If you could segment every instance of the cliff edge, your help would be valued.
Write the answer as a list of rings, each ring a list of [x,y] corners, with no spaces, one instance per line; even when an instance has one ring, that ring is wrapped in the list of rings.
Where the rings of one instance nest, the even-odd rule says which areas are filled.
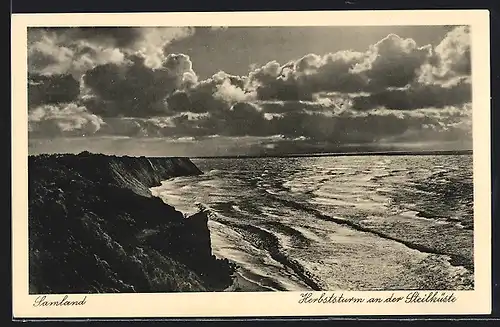
[[[233,266],[226,260],[217,259],[212,253],[207,215],[203,212],[187,217],[151,194],[148,188],[159,185],[161,181],[176,176],[195,175],[203,173],[187,158],[118,157],[84,152],[77,155],[67,154],[29,156],[29,290],[31,294],[51,293],[176,292],[199,291],[218,291],[227,288],[232,282]]]

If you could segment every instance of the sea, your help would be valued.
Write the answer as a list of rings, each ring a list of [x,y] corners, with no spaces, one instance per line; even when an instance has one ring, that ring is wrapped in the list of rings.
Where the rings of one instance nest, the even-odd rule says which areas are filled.
[[[178,177],[163,181],[162,185],[151,189],[153,194],[187,215],[203,210],[208,212],[213,253],[218,257],[227,259],[237,264],[239,276],[267,291],[342,290],[350,291],[382,290],[461,290],[474,288],[473,245],[473,192],[472,155],[390,155],[230,158],[191,159],[205,173],[198,176]]]

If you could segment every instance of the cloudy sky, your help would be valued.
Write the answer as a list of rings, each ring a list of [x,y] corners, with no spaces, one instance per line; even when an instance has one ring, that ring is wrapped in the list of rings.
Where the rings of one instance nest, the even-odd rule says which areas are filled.
[[[392,26],[388,27],[288,27],[124,28],[30,28],[28,32],[28,101],[29,153],[89,151],[133,155],[186,155],[191,156],[281,154],[376,149],[471,149],[472,90],[471,85],[470,32],[467,26]]]

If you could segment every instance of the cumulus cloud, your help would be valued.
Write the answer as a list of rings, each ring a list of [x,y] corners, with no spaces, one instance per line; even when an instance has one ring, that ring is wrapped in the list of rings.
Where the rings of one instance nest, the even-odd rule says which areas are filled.
[[[391,34],[386,37],[372,46],[365,54],[365,58],[363,62],[356,65],[353,70],[355,73],[364,74],[369,80],[369,85],[374,89],[381,89],[389,87],[403,87],[413,82],[417,76],[418,70],[428,59],[431,54],[431,46],[418,47],[416,43],[413,39],[405,39],[393,34]]]
[[[451,75],[469,75],[471,72],[471,61],[470,44],[471,40],[470,33],[470,26],[461,26],[451,31],[445,38],[436,48],[436,52],[439,56],[440,60],[440,65],[446,73],[454,72]]]
[[[250,72],[249,74],[247,88],[250,89],[256,93],[258,99],[263,100],[307,100],[312,98],[312,94],[310,90],[305,87],[300,87],[291,73],[284,70],[289,67],[287,65],[283,66],[276,61],[271,61],[265,65]]]
[[[272,99],[283,100],[311,100],[315,93],[332,91],[348,93],[357,92],[383,90],[389,87],[403,87],[415,81],[418,76],[420,67],[428,61],[431,55],[431,46],[418,47],[415,41],[411,39],[404,39],[392,33],[385,38],[373,45],[365,52],[341,51],[324,55],[309,54],[295,61],[282,65],[275,61],[270,62],[263,66],[252,71],[249,76],[250,86],[256,89],[259,99],[266,100]]]
[[[187,111],[200,113],[209,112],[215,113],[223,111],[228,112],[232,105],[237,102],[247,101],[251,101],[255,99],[254,93],[244,89],[245,79],[241,77],[227,74],[221,71],[210,78],[204,80],[194,85],[176,91],[167,98],[168,109],[174,112],[183,112]]]
[[[433,55],[432,61],[428,64],[422,67],[420,79],[421,83],[440,83],[445,82],[450,79],[465,76],[470,76],[471,72],[471,56],[470,45],[471,39],[469,26],[459,26],[449,32],[435,49]]]
[[[255,100],[255,93],[251,91],[245,90],[244,85],[245,79],[241,77],[227,74],[224,72],[220,72],[212,77],[216,84],[216,89],[214,93],[214,97],[221,100],[231,103],[236,101],[240,102],[245,101],[250,101]]]
[[[106,44],[102,39],[107,38],[106,34],[96,34],[94,38],[90,37],[91,33],[79,32],[82,29],[55,28],[53,29],[34,29],[28,33],[29,37],[28,42],[28,71],[31,73],[47,75],[58,74],[72,74],[75,78],[79,78],[86,70],[92,68],[93,66],[110,62],[117,63],[124,61],[125,57],[124,53],[118,48]]]
[[[74,103],[59,105],[52,105],[48,104],[39,106],[29,112],[28,119],[28,128],[30,133],[35,135],[40,134],[44,136],[82,136],[94,134],[100,129],[104,122],[101,118],[88,112],[85,107],[79,106]]]
[[[423,85],[436,84],[443,87],[442,93],[448,92],[450,88],[445,85],[452,79],[470,75],[470,41],[469,28],[460,26],[449,32],[440,44],[434,50],[430,45],[418,46],[414,40],[410,38],[405,39],[393,34],[389,35],[371,46],[366,52],[341,51],[324,55],[309,54],[297,60],[284,64],[272,61],[259,68],[255,68],[249,75],[247,87],[256,91],[259,100],[312,100],[315,93],[324,92],[356,93],[363,92],[387,94],[390,90],[408,87],[416,89],[415,93],[435,92],[439,90],[424,89]],[[396,98],[400,95],[401,91],[393,92]],[[405,107],[413,109],[411,105]]]
[[[174,40],[186,37],[193,33],[192,28],[176,27],[115,27],[111,28],[105,27],[59,27],[55,28],[30,28],[28,32],[28,72],[47,75],[72,73],[77,79],[88,70],[96,66],[110,63],[117,64],[125,62],[129,56],[141,56],[148,67],[155,68],[159,67],[165,59],[165,47]]]

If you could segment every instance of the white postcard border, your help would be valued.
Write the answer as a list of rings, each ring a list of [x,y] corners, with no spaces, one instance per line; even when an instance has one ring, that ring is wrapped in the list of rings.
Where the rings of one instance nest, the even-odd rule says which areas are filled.
[[[410,10],[400,11],[232,12],[228,13],[149,13],[77,14],[12,14],[12,196],[12,231],[13,317],[18,318],[49,318],[92,317],[96,318],[139,317],[217,317],[362,315],[409,315],[486,314],[491,313],[491,197],[490,154],[490,89],[489,12],[485,10]],[[473,138],[474,186],[474,229],[475,287],[473,291],[445,292],[456,297],[456,302],[440,303],[346,303],[319,303],[309,304],[299,303],[301,292],[261,292],[118,294],[86,294],[86,302],[83,306],[37,307],[32,305],[38,295],[28,295],[28,275],[27,160],[28,152],[27,107],[27,26],[165,26],[165,22],[170,26],[330,26],[449,25],[470,25],[472,33]],[[347,297],[376,297],[385,298],[391,295],[406,297],[411,291],[355,292],[330,291],[324,293],[328,296],[333,293]],[[47,295],[51,299],[62,299],[63,295]],[[314,296],[318,296],[323,292],[313,292]],[[70,295],[81,298],[85,295]]]

